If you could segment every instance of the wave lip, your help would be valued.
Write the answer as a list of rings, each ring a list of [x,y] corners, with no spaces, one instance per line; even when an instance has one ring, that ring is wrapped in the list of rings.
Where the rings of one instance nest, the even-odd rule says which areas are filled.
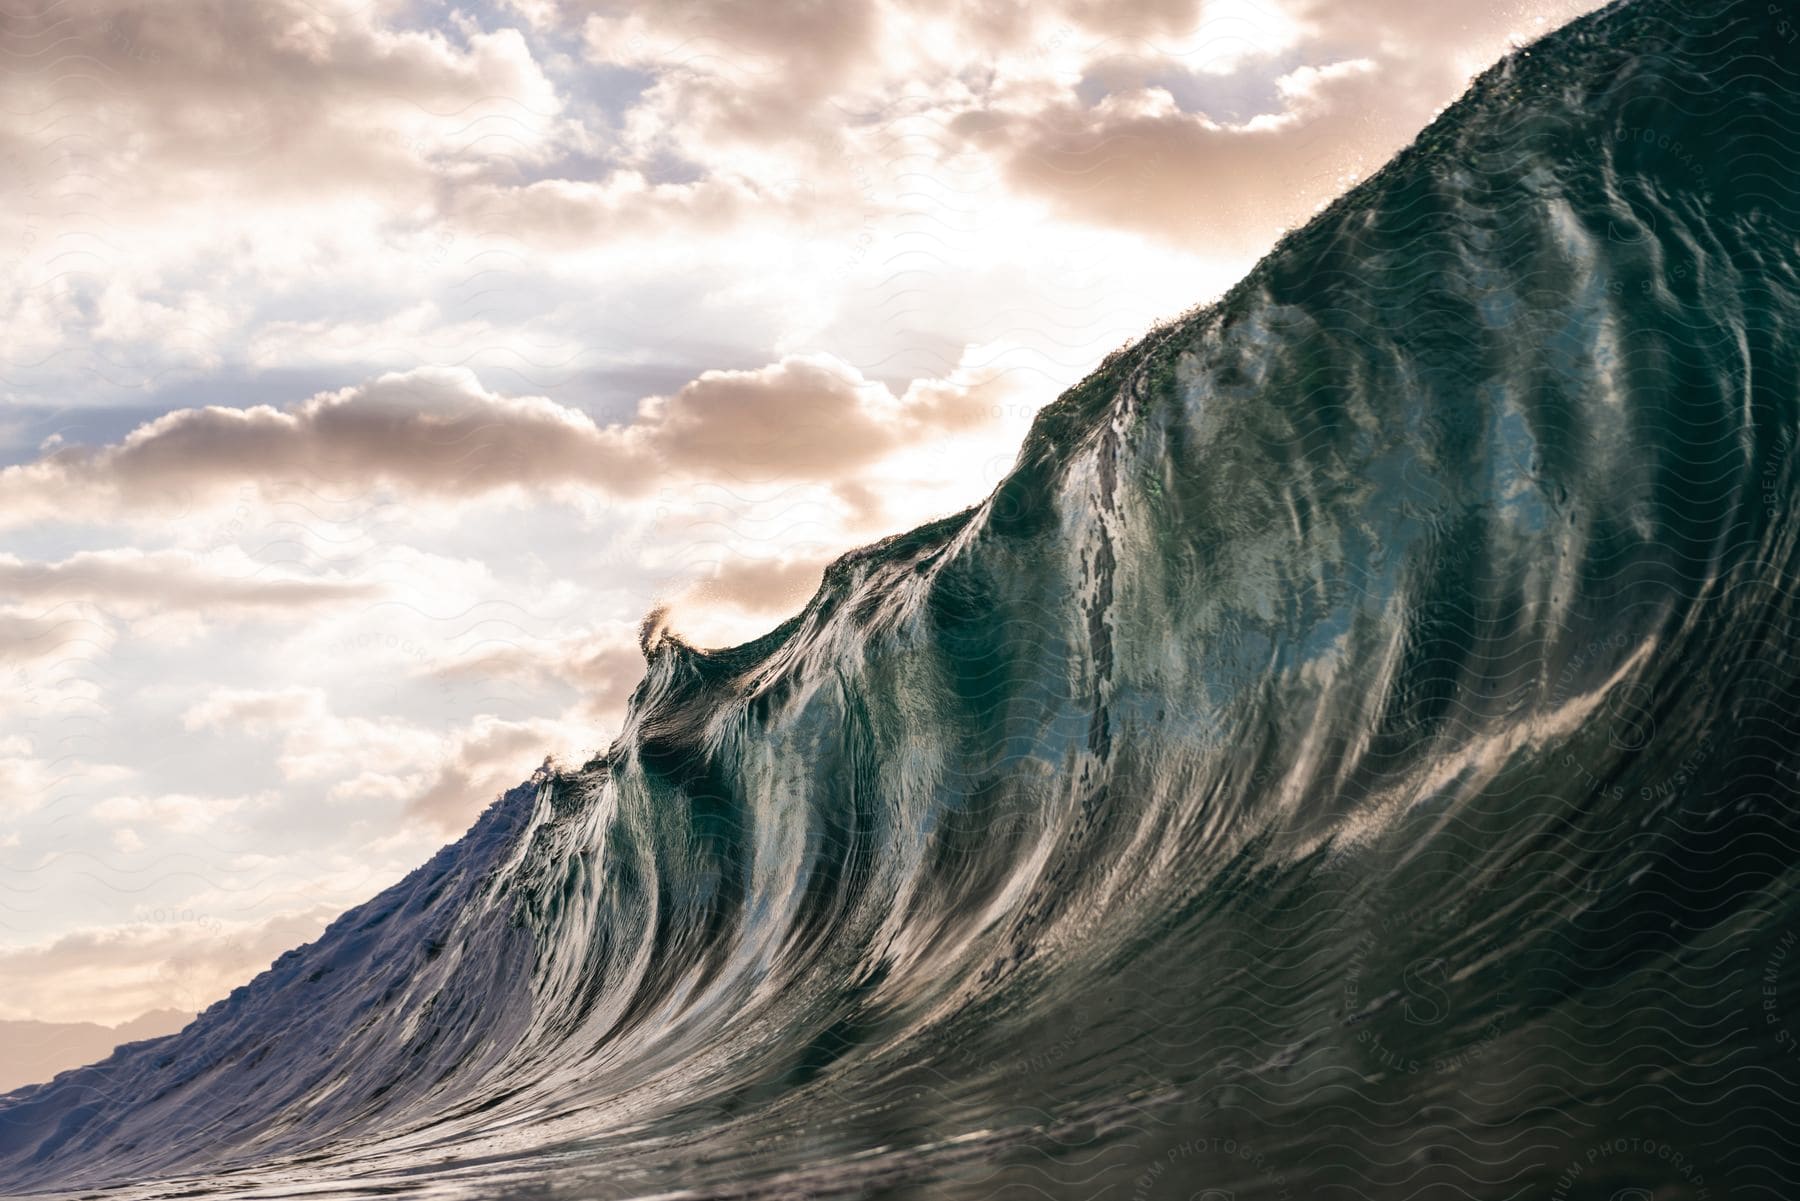
[[[802,613],[750,645],[707,651],[653,629],[626,729],[602,758],[509,792],[456,844],[173,1035],[0,1099],[0,1183],[6,1188],[271,1196],[329,1188],[459,1195],[1107,1197],[1787,1195],[1800,1174],[1796,864],[1796,426],[1800,424],[1800,37],[1777,4],[1637,0],[1582,19],[1496,66],[1390,165],[1280,244],[1231,294],[1123,351],[1039,417],[1013,471],[982,505],[840,559]]]

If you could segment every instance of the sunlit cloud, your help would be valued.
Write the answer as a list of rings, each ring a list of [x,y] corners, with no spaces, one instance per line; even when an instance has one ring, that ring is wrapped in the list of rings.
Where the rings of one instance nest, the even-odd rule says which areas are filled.
[[[228,496],[241,484],[299,484],[327,495],[391,488],[421,499],[458,499],[504,492],[552,493],[570,487],[631,499],[670,479],[849,479],[885,454],[982,424],[991,414],[993,386],[917,380],[900,396],[829,356],[791,356],[756,371],[709,370],[671,395],[646,398],[632,422],[606,426],[545,398],[504,396],[488,391],[470,370],[422,369],[315,396],[294,407],[177,409],[141,426],[120,442],[100,447],[59,446],[35,462],[0,470],[0,496],[12,521],[67,519],[117,520],[132,514],[183,512]],[[129,553],[39,572],[43,589],[54,576],[120,579]],[[0,589],[6,585],[8,566],[0,562]]]

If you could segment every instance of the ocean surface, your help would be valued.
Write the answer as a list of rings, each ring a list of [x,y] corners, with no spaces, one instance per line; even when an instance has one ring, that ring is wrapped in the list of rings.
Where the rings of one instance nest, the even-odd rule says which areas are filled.
[[[174,1034],[0,1099],[0,1192],[100,1197],[945,1198],[1243,1201],[1284,1198],[1800,1198],[1800,256],[1800,4],[1637,0],[1588,16],[1498,64],[1391,164],[1286,239],[1222,301],[1152,332],[1042,414],[1007,479],[978,507],[842,558],[802,613],[755,643],[705,651],[653,630],[627,727],[602,758],[510,791],[457,843]]]

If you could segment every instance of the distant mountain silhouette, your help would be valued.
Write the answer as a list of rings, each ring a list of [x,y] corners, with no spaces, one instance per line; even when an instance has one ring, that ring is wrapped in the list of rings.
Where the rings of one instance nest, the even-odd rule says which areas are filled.
[[[106,1058],[118,1046],[173,1034],[191,1022],[196,1015],[172,1009],[153,1010],[114,1027],[88,1022],[50,1022],[31,1020],[0,1020],[0,1092],[10,1091],[23,1085],[48,1081],[58,1073]]]

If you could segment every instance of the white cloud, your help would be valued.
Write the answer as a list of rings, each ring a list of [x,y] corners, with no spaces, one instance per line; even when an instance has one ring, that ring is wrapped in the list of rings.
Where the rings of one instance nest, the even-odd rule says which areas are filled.
[[[122,826],[145,826],[154,828],[161,833],[196,834],[204,832],[222,818],[248,808],[269,805],[275,797],[267,793],[254,797],[206,797],[175,793],[150,796],[124,795],[107,797],[92,808],[91,816],[102,822]]]
[[[574,682],[597,686],[583,710],[570,717],[508,720],[486,713],[447,733],[398,718],[343,716],[329,712],[323,691],[306,687],[271,691],[218,689],[185,711],[185,727],[227,735],[280,736],[277,766],[287,782],[321,789],[327,802],[400,801],[407,816],[422,819],[448,832],[460,832],[494,797],[528,775],[547,756],[576,762],[601,749],[602,729],[588,717],[601,708],[615,720],[625,697],[641,675],[641,655],[633,644],[629,664],[608,644],[593,645],[567,670],[554,662],[550,649],[496,648],[441,665],[440,674],[478,673],[568,676]],[[101,817],[125,821],[142,808],[170,818],[205,811],[190,798],[169,797],[162,806],[122,800],[101,808]]]
[[[12,601],[51,605],[69,602],[92,602],[112,614],[137,615],[199,609],[213,615],[246,611],[285,611],[371,598],[378,594],[372,585],[323,579],[284,577],[277,568],[256,562],[228,547],[203,558],[171,550],[147,552],[134,547],[80,552],[56,562],[28,562],[0,551],[0,596]]]
[[[129,778],[132,769],[116,764],[91,762],[72,756],[46,758],[34,753],[32,742],[19,735],[0,737],[0,812],[12,821],[49,808],[75,804],[91,789]]]
[[[218,689],[183,712],[185,728],[225,735],[281,736],[277,765],[284,778],[290,781],[334,780],[376,771],[391,775],[421,770],[438,760],[444,740],[431,731],[394,718],[343,717],[329,712],[325,691],[312,687],[292,687],[278,690]]]
[[[296,686],[277,690],[234,689],[224,688],[214,690],[203,700],[190,706],[183,714],[183,725],[190,731],[242,732],[256,737],[326,718],[325,692],[316,688]]]

